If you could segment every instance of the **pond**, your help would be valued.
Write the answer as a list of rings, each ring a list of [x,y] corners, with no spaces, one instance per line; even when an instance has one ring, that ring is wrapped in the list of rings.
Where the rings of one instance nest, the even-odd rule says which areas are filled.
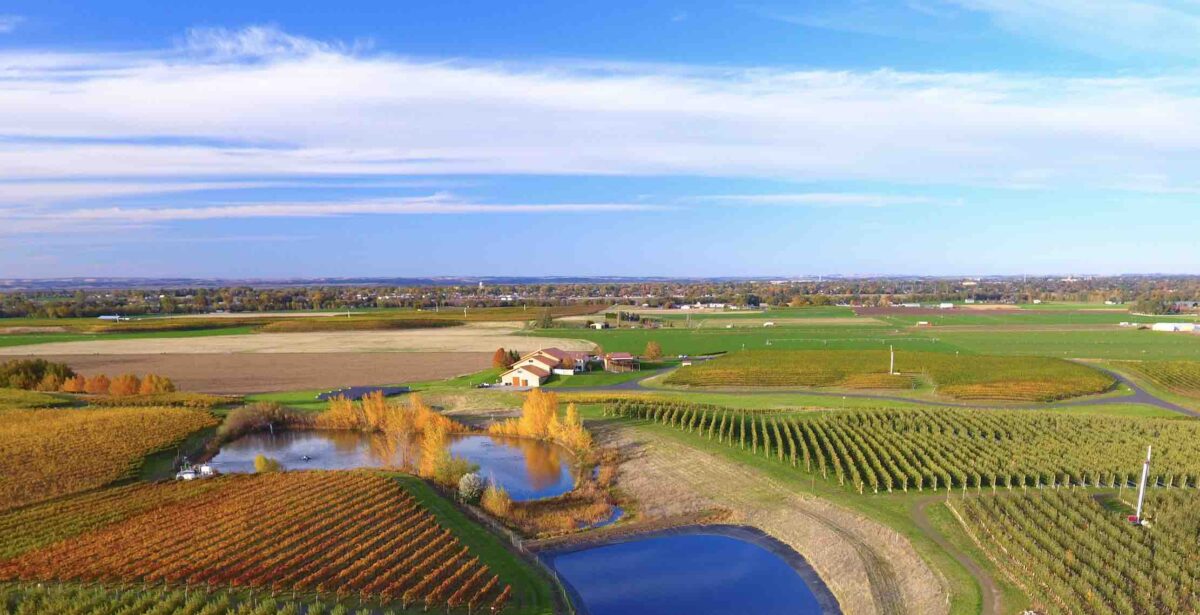
[[[619,540],[615,543],[541,554],[543,558],[569,587],[580,612],[589,615],[663,615],[683,613],[702,615],[753,613],[760,615],[835,614],[841,612],[832,594],[802,558],[784,545],[750,527],[722,526],[684,529]]]
[[[419,443],[414,439],[397,436],[340,431],[284,431],[276,433],[254,433],[225,444],[209,463],[221,473],[254,473],[254,458],[260,454],[278,461],[287,469],[348,469],[368,467],[416,467],[420,456]],[[568,450],[556,444],[528,439],[480,435],[452,435],[450,439],[450,453],[479,465],[480,475],[495,481],[506,489],[513,500],[523,501],[556,496],[571,491],[575,482],[572,466],[574,458]]]

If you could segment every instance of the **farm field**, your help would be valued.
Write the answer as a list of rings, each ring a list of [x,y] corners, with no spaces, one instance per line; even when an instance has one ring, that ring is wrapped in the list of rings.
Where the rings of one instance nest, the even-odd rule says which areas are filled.
[[[898,325],[912,326],[921,321],[929,322],[934,326],[979,325],[1116,325],[1122,322],[1128,322],[1150,324],[1157,322],[1191,322],[1195,319],[1187,316],[1167,315],[1161,316],[1137,315],[1122,311],[1118,312],[1108,312],[1099,310],[1079,311],[991,310],[941,310],[937,313],[908,315],[903,312],[874,316],[890,323]]]
[[[642,352],[649,341],[657,341],[667,356],[682,354],[697,355],[748,349],[773,349],[792,350],[815,349],[862,350],[896,345],[897,350],[1006,355],[1040,355],[1056,357],[1145,360],[1193,359],[1200,354],[1200,335],[1090,326],[1069,328],[1059,326],[1023,328],[989,326],[963,327],[953,329],[864,326],[860,327],[793,327],[714,329],[612,329],[608,330],[566,329],[533,330],[522,334],[556,339],[571,338],[590,341],[608,351]]]
[[[1147,514],[1153,521],[1149,528],[1137,527],[1124,520],[1125,510],[1111,510],[1090,493],[1058,490],[1027,494],[1007,494],[951,502],[967,528],[1005,574],[1032,596],[1038,612],[1053,614],[1165,613],[1195,612],[1200,606],[1200,565],[1195,556],[1196,536],[1200,528],[1200,518],[1195,514],[1200,505],[1200,499],[1194,491],[1152,491],[1147,497]]]
[[[903,375],[889,374],[889,352],[881,350],[859,351],[833,350],[750,350],[733,353],[699,364],[681,368],[666,379],[664,384],[696,386],[784,386],[884,389],[913,389],[921,377],[929,377],[938,393],[959,399],[1029,401],[1047,401],[1105,392],[1115,384],[1112,377],[1088,367],[1058,359],[1038,357],[1004,357],[921,352],[897,352],[895,368]]]
[[[288,472],[197,481],[194,487],[154,486],[129,494],[137,507],[139,497],[160,499],[142,512],[126,510],[124,518],[82,529],[63,540],[32,548],[0,563],[0,579],[27,581],[46,579],[180,585],[185,583],[217,588],[252,588],[357,597],[363,600],[403,608],[441,608],[500,609],[513,597],[513,589],[397,481],[371,472]],[[22,542],[30,526],[0,523],[8,533],[5,542]],[[173,489],[175,501],[164,501],[156,489]],[[91,508],[76,512],[86,525],[92,520]]]
[[[516,347],[522,350],[534,350],[542,343],[570,350],[584,350],[591,347],[591,343],[567,339],[555,339],[544,342],[512,335],[523,330],[518,325],[500,322],[481,322],[446,328],[372,331],[331,331],[292,333],[259,333],[181,338],[150,337],[135,339],[112,339],[100,337],[86,341],[49,342],[28,346],[13,346],[0,348],[0,355],[158,354],[237,353],[320,353],[443,352],[492,352],[498,347]]]
[[[80,491],[97,488],[134,475],[146,455],[176,444],[195,431],[216,425],[216,421],[208,412],[179,408],[123,408],[85,409],[0,410],[0,511]]]
[[[410,353],[390,352],[368,353],[335,352],[331,353],[243,353],[52,355],[38,355],[49,360],[65,362],[84,375],[153,372],[169,377],[183,390],[227,394],[241,394],[315,389],[324,390],[351,385],[381,385],[446,378],[485,369],[490,365],[490,352],[432,352]]]
[[[608,405],[607,414],[666,424],[699,437],[748,451],[861,492],[925,491],[951,488],[1004,490],[1065,486],[1117,487],[1134,485],[1146,444],[1153,444],[1159,452],[1151,478],[1153,486],[1200,488],[1200,422],[1184,420],[1137,419],[1006,410],[935,409],[832,410],[789,414],[740,410],[700,404],[624,401]]]
[[[1133,372],[1174,393],[1195,399],[1200,399],[1200,362],[1196,361],[1117,361],[1111,363],[1115,367]]]

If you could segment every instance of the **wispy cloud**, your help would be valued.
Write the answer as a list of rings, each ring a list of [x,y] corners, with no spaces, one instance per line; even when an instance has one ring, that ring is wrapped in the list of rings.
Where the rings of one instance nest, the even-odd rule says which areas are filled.
[[[1017,33],[1040,37],[1061,45],[1104,56],[1149,53],[1193,60],[1200,51],[1200,4],[1189,0],[943,0],[946,4],[955,5],[990,15],[998,26]]]
[[[10,33],[16,30],[19,25],[25,20],[24,17],[16,15],[0,15],[0,34]]]
[[[516,64],[454,60],[416,60],[313,40],[265,28],[193,31],[181,46],[131,53],[0,52],[0,136],[0,195],[17,180],[28,184],[17,198],[0,196],[0,203],[45,205],[38,212],[52,212],[79,198],[114,199],[114,187],[125,195],[191,190],[215,177],[252,184],[279,178],[517,175],[698,176],[805,181],[868,181],[903,185],[1072,186],[1095,188],[1154,173],[1168,186],[1200,183],[1200,76],[1189,72],[1151,77],[1066,77],[992,73],[790,70],[625,63],[544,62]],[[214,212],[143,214],[181,220]],[[224,215],[264,210],[235,207]]]
[[[369,48],[372,43],[368,40],[359,40],[352,44],[321,41],[286,33],[275,25],[252,26],[236,30],[221,28],[190,28],[179,44],[180,48],[188,52],[219,59],[261,58],[284,56],[305,56],[329,53],[349,53]]]
[[[746,194],[734,195],[713,195],[698,197],[696,200],[731,204],[750,205],[833,207],[882,207],[902,205],[959,205],[962,201],[922,196],[887,194],[831,192],[807,192],[801,193]]]
[[[140,207],[118,206],[63,209],[59,208],[0,209],[0,235],[42,232],[51,229],[89,231],[98,228],[129,228],[169,222],[229,219],[314,218],[357,215],[454,215],[499,213],[510,214],[611,212],[616,211],[649,211],[666,207],[642,203],[480,203],[463,200],[446,192],[419,197],[367,199],[332,201],[311,201],[213,204],[185,207]]]

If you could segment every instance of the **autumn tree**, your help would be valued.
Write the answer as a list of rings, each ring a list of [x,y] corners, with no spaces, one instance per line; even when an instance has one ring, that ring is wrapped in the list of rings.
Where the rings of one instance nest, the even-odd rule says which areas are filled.
[[[513,363],[510,353],[501,347],[496,350],[492,358],[492,368],[506,369],[510,367]]]
[[[111,382],[109,378],[102,374],[98,374],[87,379],[84,387],[84,391],[89,394],[98,395],[108,394]]]
[[[81,375],[76,375],[64,381],[61,387],[61,392],[72,393],[81,393],[85,392],[87,379]]]
[[[109,388],[109,394],[113,396],[121,397],[134,395],[138,393],[141,385],[140,379],[135,374],[122,374],[112,381]]]
[[[661,359],[663,355],[662,349],[660,345],[657,341],[648,341],[643,354],[645,358],[652,361]]]
[[[142,380],[138,392],[141,395],[146,395],[175,392],[176,388],[173,382],[169,378],[150,373],[146,375]]]

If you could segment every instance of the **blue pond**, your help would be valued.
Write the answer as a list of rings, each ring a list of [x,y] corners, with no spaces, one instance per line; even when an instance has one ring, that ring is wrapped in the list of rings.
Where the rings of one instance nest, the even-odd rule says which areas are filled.
[[[811,574],[816,590],[782,557],[758,544],[720,533],[698,529],[690,532],[640,538],[578,550],[544,554],[543,558],[571,588],[576,599],[589,615],[726,615],[730,614],[783,615],[838,613],[837,605],[816,576]],[[819,601],[817,594],[829,597]]]
[[[276,433],[252,433],[224,445],[209,463],[218,471],[228,473],[254,473],[254,458],[260,454],[281,462],[286,470],[319,469],[340,470],[367,467],[414,468],[419,464],[420,446],[416,440],[395,436],[339,431],[288,431]],[[451,436],[449,448],[451,454],[479,465],[481,475],[502,485],[514,500],[522,501],[555,496],[568,492],[574,487],[573,456],[565,448],[551,443],[526,439],[479,435]]]

